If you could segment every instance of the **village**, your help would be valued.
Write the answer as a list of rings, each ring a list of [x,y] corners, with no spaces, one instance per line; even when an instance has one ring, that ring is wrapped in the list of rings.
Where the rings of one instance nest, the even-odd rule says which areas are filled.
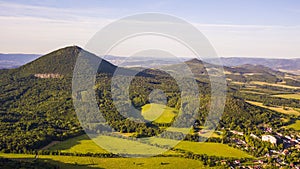
[[[231,168],[247,168],[252,169],[263,168],[272,162],[272,166],[277,167],[286,167],[290,168],[299,169],[300,167],[300,160],[298,156],[300,152],[300,133],[292,134],[283,134],[279,132],[274,132],[271,127],[267,127],[263,129],[264,133],[260,136],[251,133],[250,136],[251,138],[263,143],[270,143],[274,149],[269,149],[263,156],[259,157],[251,162],[243,163],[239,160],[235,160],[234,162],[229,164]],[[245,138],[245,134],[243,132],[232,130],[228,130],[232,135],[230,139],[234,146],[242,150],[249,152],[249,150],[253,149],[254,151],[255,147],[249,145],[244,138]],[[297,162],[291,163],[287,162],[292,158],[298,158]]]

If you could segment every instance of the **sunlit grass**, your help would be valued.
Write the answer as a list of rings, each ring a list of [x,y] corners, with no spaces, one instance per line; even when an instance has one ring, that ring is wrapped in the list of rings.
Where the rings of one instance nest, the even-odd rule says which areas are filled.
[[[300,99],[300,94],[298,93],[296,94],[286,94],[274,95],[272,96],[277,97],[289,99]]]
[[[257,81],[254,81],[250,82],[250,84],[261,85],[266,86],[270,86],[279,87],[291,89],[300,89],[300,87],[292,86],[281,84],[270,83]]]
[[[260,102],[248,101],[247,102],[253,105],[258,106],[264,108],[265,108],[281,113],[291,115],[300,115],[300,112],[295,110],[294,109],[294,108],[289,107],[285,107],[285,109],[282,107],[278,107],[280,106],[274,107],[262,105],[264,104]]]
[[[40,155],[38,160],[42,161],[46,161],[59,166],[59,168],[66,169],[75,169],[98,168],[110,168],[119,169],[132,168],[155,169],[169,169],[194,168],[201,169],[207,168],[200,161],[176,157],[162,157],[140,158],[106,158],[88,157],[66,156],[58,156],[44,155]],[[34,160],[34,155],[18,154],[0,154],[0,157],[4,157],[14,159],[24,160],[29,161]]]
[[[142,115],[146,120],[153,121],[157,123],[171,123],[176,116],[177,116],[178,112],[176,109],[164,105],[158,104],[153,103],[151,104],[147,104],[142,107]]]
[[[297,120],[296,122],[288,126],[285,127],[289,128],[292,128],[296,130],[300,131],[300,120]]]

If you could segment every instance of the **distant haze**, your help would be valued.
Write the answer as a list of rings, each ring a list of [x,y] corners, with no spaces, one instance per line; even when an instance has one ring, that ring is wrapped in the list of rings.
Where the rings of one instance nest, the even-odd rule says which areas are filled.
[[[179,17],[191,23],[201,31],[208,39],[215,48],[219,56],[259,57],[278,58],[294,58],[299,57],[300,41],[300,2],[291,0],[281,1],[263,1],[259,0],[243,1],[219,1],[215,0],[207,1],[200,1],[192,0],[188,2],[180,1],[162,1],[158,0],[150,1],[121,1],[117,2],[111,1],[101,1],[93,0],[86,2],[76,0],[72,1],[66,0],[58,1],[41,1],[29,0],[25,1],[11,0],[11,1],[0,1],[0,19],[1,23],[0,40],[0,52],[7,53],[42,53],[44,54],[68,45],[79,45],[83,47],[94,34],[106,25],[122,17],[138,13],[149,12],[165,13]],[[125,53],[112,53],[112,55],[121,56]]]

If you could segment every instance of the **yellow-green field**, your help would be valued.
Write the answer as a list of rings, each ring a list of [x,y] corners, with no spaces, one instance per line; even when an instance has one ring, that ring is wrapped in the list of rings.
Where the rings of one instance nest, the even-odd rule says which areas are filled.
[[[245,152],[242,151],[231,147],[227,145],[219,143],[208,143],[204,142],[204,143],[191,142],[187,141],[184,141],[180,143],[175,147],[177,148],[190,151],[197,154],[206,154],[212,156],[218,156],[229,157],[242,158],[244,157],[253,158],[253,157]]]
[[[247,101],[249,103],[253,105],[259,106],[260,107],[265,108],[281,113],[291,115],[295,115],[299,116],[300,114],[300,112],[295,110],[293,109],[295,108],[288,107],[287,106],[285,110],[283,107],[278,107],[264,106],[261,102]]]
[[[300,99],[300,93],[296,93],[298,94],[286,94],[274,95],[272,96],[277,97],[289,99]]]
[[[174,132],[180,132],[185,134],[189,133],[193,133],[194,132],[192,128],[181,128],[173,127],[169,127],[164,130]]]
[[[49,150],[60,150],[61,152],[82,153],[105,153],[109,152],[116,153],[132,155],[139,154],[147,156],[159,154],[175,154],[175,152],[170,150],[164,149],[158,147],[145,144],[139,142],[126,139],[118,138],[119,137],[105,136],[101,135],[96,137],[91,140],[87,135],[82,135],[62,142],[55,145],[49,148]],[[101,144],[101,147],[97,146]]]
[[[153,121],[157,123],[171,123],[176,116],[177,116],[178,112],[176,109],[169,107],[168,107],[164,105],[152,103],[153,104],[147,104],[142,107],[142,115],[146,120]]]
[[[190,133],[191,134],[195,133],[194,132],[194,129],[190,128],[179,128],[173,127],[169,127],[165,129],[166,131],[179,132],[186,134]],[[214,132],[208,137],[222,138],[222,135],[218,134],[220,133]]]
[[[183,158],[173,157],[162,157],[140,158],[106,158],[88,157],[66,156],[58,156],[44,155],[40,155],[38,160],[42,161],[46,161],[53,164],[58,165],[62,169],[86,169],[99,168],[128,169],[134,168],[153,169],[180,169],[184,168],[191,169],[203,169],[205,168],[201,162],[197,160],[192,160]],[[16,160],[23,160],[30,161],[34,160],[34,155],[18,154],[0,154],[0,157],[8,158]]]
[[[278,84],[263,82],[257,81],[253,81],[249,83],[252,84],[266,86],[270,86],[279,87],[291,89],[300,89],[300,87],[292,86],[282,84]]]
[[[240,91],[242,92],[245,91],[249,91],[249,94],[252,90],[254,93],[255,94],[272,94],[270,95],[282,94],[282,91],[279,91],[262,88],[259,88],[259,86],[248,86],[244,89]]]
[[[150,143],[154,144],[163,145],[169,145],[179,143],[173,148],[176,148],[192,152],[196,154],[206,154],[210,156],[216,156],[229,157],[242,158],[246,157],[248,158],[252,158],[254,157],[250,155],[245,152],[242,151],[229,146],[225,144],[218,143],[198,142],[183,141],[179,142],[175,140],[166,139],[160,138],[149,138]]]
[[[240,92],[244,93],[248,93],[262,95],[266,93],[257,92],[255,91],[245,90],[241,90]]]
[[[240,85],[245,85],[247,83],[235,81],[230,82],[233,84]]]
[[[153,137],[147,138],[144,141],[152,144],[174,146],[177,148],[193,152],[193,153],[227,157],[234,157],[238,158],[247,157],[252,157],[245,152],[231,147],[225,144],[217,143],[207,143],[197,142],[183,141],[179,142],[175,140]],[[101,145],[106,147],[111,146],[108,150],[117,151],[122,151],[119,153],[127,153],[131,154],[135,153],[138,154],[142,153],[151,154],[160,152],[164,154],[179,154],[173,151],[157,148],[159,147],[152,146],[138,142],[125,139],[112,137],[108,136],[100,136],[93,140],[97,141],[101,141]],[[51,150],[62,150],[66,152],[86,152],[85,148],[92,151],[89,152],[95,153],[99,152],[97,151],[104,152],[106,151],[99,147],[96,149],[97,145],[85,135],[83,135],[60,143],[49,148]],[[113,141],[114,145],[106,144],[107,143],[112,143]],[[95,150],[90,149],[95,148]]]
[[[296,130],[300,131],[300,120],[297,120],[295,123],[285,127],[289,128],[292,128]]]
[[[89,153],[87,152],[94,153],[106,153],[108,152],[97,145],[97,144],[86,135],[83,135],[73,138],[67,140],[54,145],[55,146],[50,147],[49,150],[60,150],[61,152],[80,153]]]

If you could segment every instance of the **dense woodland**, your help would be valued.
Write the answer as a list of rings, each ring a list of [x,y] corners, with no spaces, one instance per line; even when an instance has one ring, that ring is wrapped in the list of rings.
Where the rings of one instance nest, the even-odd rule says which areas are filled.
[[[41,148],[53,140],[62,140],[84,133],[78,122],[72,102],[71,91],[71,78],[66,67],[72,66],[72,61],[67,64],[65,60],[69,57],[60,57],[60,55],[72,56],[80,49],[72,47],[61,51],[54,52],[18,69],[8,70],[1,70],[1,81],[0,100],[1,104],[0,111],[1,115],[0,138],[1,145],[0,150],[3,152],[23,152],[30,151]],[[113,104],[111,97],[111,88],[110,84],[111,78],[111,73],[100,73],[97,77],[95,88],[98,103],[106,122],[104,125],[96,116],[87,116],[87,121],[91,122],[89,126],[83,126],[89,132],[101,132],[107,130],[106,125],[111,126],[115,131],[126,132],[136,132],[138,137],[151,136],[156,135],[163,131],[162,126],[169,126],[170,124],[141,123],[131,120],[117,111]],[[217,124],[219,128],[227,128],[248,131],[258,131],[257,125],[264,123],[276,126],[282,125],[277,119],[284,115],[279,115],[273,112],[258,108],[245,103],[243,99],[234,96],[235,90],[229,87],[226,103],[225,111],[219,124]],[[135,77],[131,83],[129,94],[132,104],[136,109],[140,109],[145,104],[149,103],[148,96],[153,89],[160,89],[166,94],[168,106],[178,109],[182,107],[180,91],[174,79],[167,74],[151,70],[147,70],[143,73],[149,76],[140,75]],[[196,118],[190,118],[189,114],[185,114],[182,118],[187,124],[191,124],[197,120],[203,125],[210,106],[210,85],[206,82],[199,81],[197,81],[201,95],[200,108]],[[44,79],[33,76],[33,73],[42,73],[43,69],[56,73],[64,72],[65,77],[57,78],[46,78]],[[52,67],[48,70],[49,65],[41,66],[40,64],[49,62],[65,63],[65,66],[60,66]],[[185,107],[185,111],[190,112],[189,107]],[[128,112],[125,106],[124,113]],[[54,54],[57,58],[51,58]],[[54,62],[50,59],[56,59]],[[35,67],[36,64],[40,66]]]

